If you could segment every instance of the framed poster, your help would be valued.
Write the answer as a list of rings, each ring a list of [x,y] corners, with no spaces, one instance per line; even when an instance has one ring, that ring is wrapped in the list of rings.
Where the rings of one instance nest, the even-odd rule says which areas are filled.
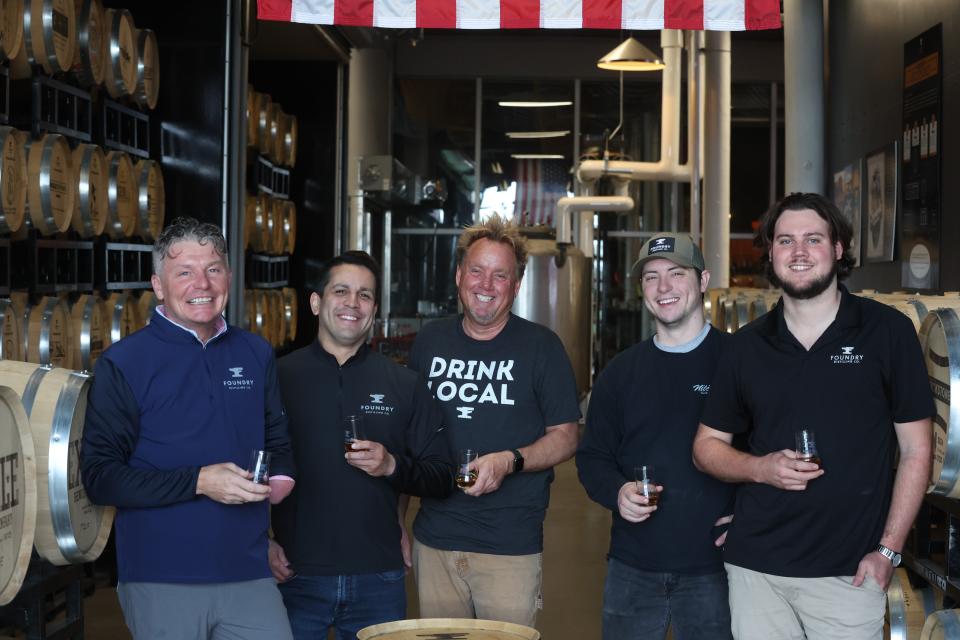
[[[891,262],[894,258],[894,253],[898,196],[898,158],[897,143],[896,141],[866,156],[864,183],[866,212],[863,232],[866,237],[864,244],[864,257],[866,262]]]
[[[853,234],[850,250],[855,260],[854,266],[861,266],[861,239],[862,235],[861,220],[861,160],[857,161],[834,174],[833,197],[834,203],[852,226]]]
[[[939,275],[941,224],[941,154],[939,133],[943,122],[942,95],[943,62],[942,53],[942,25],[938,24],[904,44],[903,94],[903,141],[901,151],[902,196],[900,229],[901,283],[904,287],[920,289],[938,289],[941,285]]]

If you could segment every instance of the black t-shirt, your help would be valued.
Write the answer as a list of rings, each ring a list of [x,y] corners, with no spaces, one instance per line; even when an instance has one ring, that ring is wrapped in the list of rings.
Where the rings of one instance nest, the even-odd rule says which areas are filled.
[[[574,373],[560,339],[547,328],[512,315],[501,332],[491,340],[481,341],[470,338],[462,330],[462,316],[429,323],[422,328],[410,353],[409,366],[425,376],[435,397],[440,401],[453,451],[468,448],[478,450],[480,455],[528,446],[545,434],[545,427],[577,421],[580,417]],[[456,491],[446,500],[423,499],[413,530],[418,540],[434,548],[506,555],[524,555],[542,551],[542,524],[548,503],[552,470],[507,475],[499,490],[476,498]]]
[[[718,517],[730,513],[735,486],[715,479],[697,470],[692,463],[692,444],[699,420],[724,344],[728,344],[729,336],[711,328],[704,341],[689,353],[676,353],[660,350],[651,339],[627,349],[611,361],[598,378],[591,395],[586,428],[576,459],[580,479],[591,498],[613,512],[610,556],[630,566],[647,571],[698,574],[722,571],[721,552],[714,544],[713,526]],[[645,522],[629,523],[620,516],[617,503],[619,490],[627,481],[634,481],[634,467],[644,464],[656,465],[657,482],[665,486],[657,511]]]
[[[297,483],[292,493],[272,510],[272,527],[295,572],[307,575],[348,575],[380,572],[403,568],[397,507],[399,493],[445,496],[453,490],[453,460],[442,426],[442,415],[419,376],[364,346],[341,366],[317,341],[278,360],[281,391],[288,417],[291,443],[298,470]],[[367,438],[383,444],[396,460],[397,468],[390,477],[373,477],[345,462],[341,418],[353,414],[362,414]]]
[[[843,288],[838,316],[808,352],[787,329],[781,305],[735,334],[732,346],[720,362],[701,421],[711,428],[732,433],[749,432],[750,453],[760,456],[783,449],[793,449],[796,429],[814,429],[825,474],[809,483],[804,491],[785,491],[764,484],[744,483],[738,491],[734,519],[726,542],[725,561],[759,572],[792,577],[852,576],[863,556],[877,547],[887,518],[892,490],[892,471],[896,440],[893,422],[904,423],[932,417],[934,407],[921,350],[911,322],[894,308],[851,295]]]

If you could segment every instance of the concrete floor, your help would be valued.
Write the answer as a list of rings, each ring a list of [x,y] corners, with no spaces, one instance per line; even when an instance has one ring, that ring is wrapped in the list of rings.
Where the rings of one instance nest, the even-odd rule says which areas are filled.
[[[544,533],[544,608],[539,617],[537,626],[545,640],[596,640],[600,638],[600,618],[602,589],[605,573],[605,556],[609,541],[610,514],[588,499],[577,479],[574,463],[569,461],[557,467]],[[114,589],[104,585],[85,601],[85,637],[89,640],[128,640],[130,636],[124,625]],[[412,579],[408,577],[409,610],[412,618],[417,612],[416,594]],[[414,499],[410,516],[416,511]]]

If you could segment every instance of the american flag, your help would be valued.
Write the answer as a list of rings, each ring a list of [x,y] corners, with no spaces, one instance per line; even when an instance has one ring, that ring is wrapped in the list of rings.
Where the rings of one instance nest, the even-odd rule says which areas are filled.
[[[531,226],[539,224],[551,225],[558,200],[567,194],[568,172],[566,162],[559,160],[527,159],[518,159],[516,166],[517,185],[514,211],[515,217],[522,226]]]
[[[671,29],[737,31],[780,28],[780,0],[258,0],[258,19],[292,22],[397,28],[499,29],[534,28],[654,30]]]

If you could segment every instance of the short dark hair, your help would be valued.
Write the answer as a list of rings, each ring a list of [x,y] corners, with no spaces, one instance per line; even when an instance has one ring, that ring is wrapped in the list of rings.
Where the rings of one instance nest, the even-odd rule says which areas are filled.
[[[341,265],[352,265],[364,268],[371,272],[375,279],[375,303],[379,306],[381,283],[381,273],[379,264],[368,252],[357,250],[351,250],[334,257],[323,263],[317,275],[317,294],[322,297],[325,289],[329,283],[332,270]]]
[[[154,272],[159,275],[163,260],[170,256],[169,252],[172,246],[179,242],[186,241],[196,242],[202,246],[212,242],[214,250],[227,261],[226,241],[219,227],[209,223],[203,223],[193,217],[177,217],[167,226],[163,229],[153,245],[152,254]]]
[[[769,252],[773,244],[776,224],[783,212],[790,210],[812,210],[828,223],[831,247],[839,241],[842,247],[842,254],[838,262],[837,278],[839,282],[849,275],[855,263],[851,250],[853,231],[852,225],[843,215],[836,205],[820,194],[795,192],[788,195],[772,206],[762,217],[754,239],[754,246],[761,249],[766,276],[773,281],[776,277],[769,259]]]

